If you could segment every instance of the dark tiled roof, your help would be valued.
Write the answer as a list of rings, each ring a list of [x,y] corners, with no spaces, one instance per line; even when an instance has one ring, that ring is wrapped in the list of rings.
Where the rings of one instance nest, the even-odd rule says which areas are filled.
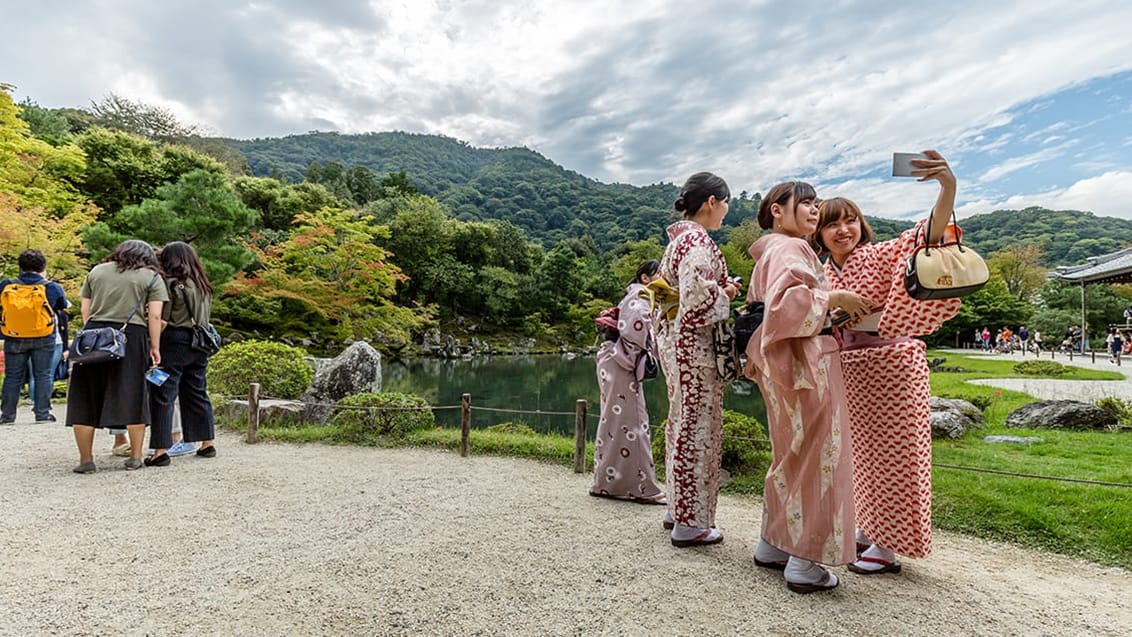
[[[1104,282],[1111,283],[1132,282],[1132,247],[1120,251],[1087,259],[1087,264],[1067,266],[1057,268],[1056,276],[1061,280],[1073,283],[1083,283]]]

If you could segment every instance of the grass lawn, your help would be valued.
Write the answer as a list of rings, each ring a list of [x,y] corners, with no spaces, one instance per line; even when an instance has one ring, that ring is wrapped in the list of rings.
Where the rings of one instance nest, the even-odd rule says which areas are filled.
[[[1082,557],[1102,564],[1128,566],[1132,561],[1132,488],[1052,481],[963,471],[938,467],[933,470],[933,520],[936,527]],[[975,431],[958,440],[937,440],[933,445],[934,463],[1107,482],[1132,483],[1132,431],[1086,432],[1045,429],[1007,429],[1001,424],[1009,413],[1035,399],[1024,394],[966,383],[971,378],[1019,377],[1012,369],[1017,360],[988,359],[930,352],[928,357],[946,357],[945,365],[966,368],[968,373],[932,372],[931,380],[933,395],[990,401],[984,411],[988,421],[988,429]],[[1121,373],[1074,368],[1072,372],[1056,378],[1081,381],[1121,379]],[[983,436],[993,434],[1041,438],[1043,442],[1026,445],[982,443]]]

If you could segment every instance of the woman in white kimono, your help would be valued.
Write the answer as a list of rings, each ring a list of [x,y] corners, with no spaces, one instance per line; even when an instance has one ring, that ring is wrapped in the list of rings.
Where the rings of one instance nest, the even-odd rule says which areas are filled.
[[[649,300],[640,296],[646,284],[658,276],[659,261],[649,260],[642,263],[618,306],[618,319],[614,325],[604,325],[607,337],[597,353],[597,373],[601,394],[601,413],[595,440],[594,477],[589,491],[592,496],[631,500],[645,504],[666,504],[664,493],[656,481],[652,456],[648,414],[643,391],[643,384],[647,354],[653,354],[651,331],[653,322]]]

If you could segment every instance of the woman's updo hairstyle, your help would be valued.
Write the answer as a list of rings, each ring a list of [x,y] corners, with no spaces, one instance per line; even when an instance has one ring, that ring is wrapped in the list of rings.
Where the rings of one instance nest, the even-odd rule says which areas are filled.
[[[689,177],[682,187],[678,196],[673,205],[674,210],[682,215],[686,219],[694,216],[708,199],[713,195],[719,201],[729,201],[730,193],[729,187],[723,179],[709,172],[700,172]]]
[[[795,202],[806,200],[814,200],[817,196],[816,191],[810,183],[790,181],[775,185],[761,201],[758,213],[758,222],[761,229],[768,230],[772,228],[774,219],[771,209],[772,205],[777,204],[784,207],[793,197]]]
[[[646,275],[650,277],[656,277],[660,267],[660,262],[654,259],[650,259],[641,263],[637,270],[632,282],[640,284],[643,283],[641,277]]]

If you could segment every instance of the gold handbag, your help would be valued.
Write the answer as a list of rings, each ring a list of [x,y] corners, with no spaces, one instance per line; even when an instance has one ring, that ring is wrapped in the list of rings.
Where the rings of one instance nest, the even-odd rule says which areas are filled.
[[[917,233],[914,251],[907,261],[905,275],[905,289],[912,298],[920,300],[953,298],[968,295],[981,289],[989,281],[989,271],[985,262],[975,251],[961,243],[961,231],[957,225],[952,210],[952,222],[940,243],[933,246],[927,245],[926,235],[931,225],[931,216],[924,228],[924,237],[921,243],[921,235]]]

